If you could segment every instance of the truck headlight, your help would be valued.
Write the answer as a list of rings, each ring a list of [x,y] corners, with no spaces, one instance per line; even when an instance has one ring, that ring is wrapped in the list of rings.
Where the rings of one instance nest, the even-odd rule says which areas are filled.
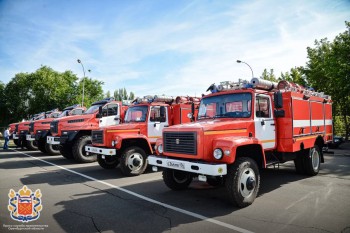
[[[158,149],[159,154],[160,153],[163,153],[163,145],[161,144],[159,144],[157,149]]]
[[[220,149],[218,148],[214,150],[213,153],[214,158],[218,160],[222,158],[223,154],[223,151]]]
[[[115,145],[116,144],[114,140],[112,140],[111,145],[113,148]]]

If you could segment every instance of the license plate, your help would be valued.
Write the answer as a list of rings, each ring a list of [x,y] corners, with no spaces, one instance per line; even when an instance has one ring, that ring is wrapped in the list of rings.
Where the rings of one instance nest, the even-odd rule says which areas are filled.
[[[97,153],[98,152],[98,148],[90,147],[90,151],[93,152]]]
[[[185,164],[181,162],[168,161],[167,163],[167,167],[172,168],[183,170],[185,170]]]

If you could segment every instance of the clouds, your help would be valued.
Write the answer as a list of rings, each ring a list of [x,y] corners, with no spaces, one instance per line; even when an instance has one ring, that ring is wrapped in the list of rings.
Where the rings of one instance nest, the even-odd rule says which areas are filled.
[[[126,87],[128,91],[133,91],[140,96],[148,94],[191,95],[203,93],[210,83],[226,80],[234,80],[252,77],[249,68],[235,62],[238,58],[247,62],[254,68],[254,76],[259,76],[265,68],[273,68],[277,73],[284,72],[295,66],[304,65],[306,60],[306,46],[313,46],[313,40],[325,37],[332,38],[344,29],[344,22],[349,15],[350,4],[345,1],[314,1],[310,2],[300,1],[290,1],[286,3],[271,1],[216,1],[212,2],[194,1],[181,1],[171,2],[167,5],[162,1],[134,1],[128,4],[107,1],[100,5],[93,1],[89,1],[85,4],[77,3],[73,5],[62,0],[58,12],[46,5],[52,15],[44,17],[41,12],[33,12],[34,16],[28,24],[17,14],[11,14],[0,19],[11,23],[11,28],[0,26],[0,35],[9,35],[1,39],[1,51],[0,66],[4,67],[1,72],[2,81],[7,82],[17,73],[23,71],[32,71],[39,68],[40,64],[47,65],[58,71],[70,70],[82,77],[81,67],[75,62],[78,57],[82,60],[86,69],[92,69],[91,76],[105,82],[104,90],[113,92],[117,88]],[[4,46],[9,38],[17,38]],[[3,3],[0,9],[5,7]]]

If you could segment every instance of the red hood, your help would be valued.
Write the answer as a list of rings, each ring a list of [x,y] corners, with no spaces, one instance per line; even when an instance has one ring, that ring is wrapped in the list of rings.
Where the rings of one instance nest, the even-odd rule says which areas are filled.
[[[67,122],[73,120],[85,119],[84,120],[84,121],[88,120],[96,116],[94,115],[96,114],[82,114],[84,115],[80,115],[68,116],[60,118],[56,118],[60,123],[63,122]]]
[[[117,125],[102,127],[101,126],[100,130],[105,130],[103,131],[109,130],[107,131],[112,130],[121,130],[136,129],[140,129],[144,127],[146,127],[146,123],[144,122],[140,123],[136,123],[135,122],[131,123],[125,123]]]
[[[18,131],[20,132],[22,130],[29,130],[29,127],[30,121],[26,121],[18,123]]]

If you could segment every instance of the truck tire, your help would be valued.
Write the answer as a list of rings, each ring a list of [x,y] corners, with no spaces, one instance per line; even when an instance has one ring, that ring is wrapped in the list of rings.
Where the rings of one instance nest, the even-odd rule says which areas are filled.
[[[17,148],[18,147],[21,146],[19,144],[19,140],[17,139],[13,139],[13,141]]]
[[[43,153],[47,153],[45,146],[46,143],[42,138],[37,141],[38,147],[39,150]],[[28,140],[27,142],[29,142]]]
[[[61,155],[67,159],[72,160],[73,158],[72,147],[70,143],[66,144],[64,144],[59,146],[59,150],[61,154]]]
[[[38,150],[38,143],[35,141],[30,141],[26,140],[26,145],[27,149],[32,150]]]
[[[321,153],[319,148],[316,144],[313,148],[311,148],[304,158],[305,174],[310,176],[314,176],[318,174],[320,169]]]
[[[97,155],[95,154],[91,154],[87,155],[85,150],[85,146],[92,143],[91,138],[91,136],[85,135],[84,135],[79,138],[77,138],[75,142],[73,144],[72,153],[73,151],[73,156],[76,161],[80,163],[88,163],[95,162],[97,159]]]
[[[164,183],[166,184],[166,186],[175,191],[183,190],[187,189],[190,184],[191,183],[193,178],[192,174],[188,172],[170,169],[164,169],[162,174]]]
[[[228,167],[228,172],[225,184],[229,196],[229,200],[235,205],[242,208],[247,206],[253,203],[258,193],[260,185],[260,176],[258,167],[256,163],[253,159],[246,157],[241,157],[236,159],[235,163]]]
[[[60,154],[59,145],[55,145],[46,143],[46,139],[45,142],[45,150],[46,150],[48,154],[53,155],[58,155]]]
[[[122,153],[120,163],[120,167],[123,174],[127,176],[137,176],[143,173],[147,167],[148,163],[147,160],[147,156],[144,150],[139,147],[133,146],[132,147],[126,148]]]
[[[97,159],[98,163],[102,168],[107,169],[114,169],[119,163],[119,159],[115,156],[106,156],[104,160],[102,157],[102,155],[97,155]]]

